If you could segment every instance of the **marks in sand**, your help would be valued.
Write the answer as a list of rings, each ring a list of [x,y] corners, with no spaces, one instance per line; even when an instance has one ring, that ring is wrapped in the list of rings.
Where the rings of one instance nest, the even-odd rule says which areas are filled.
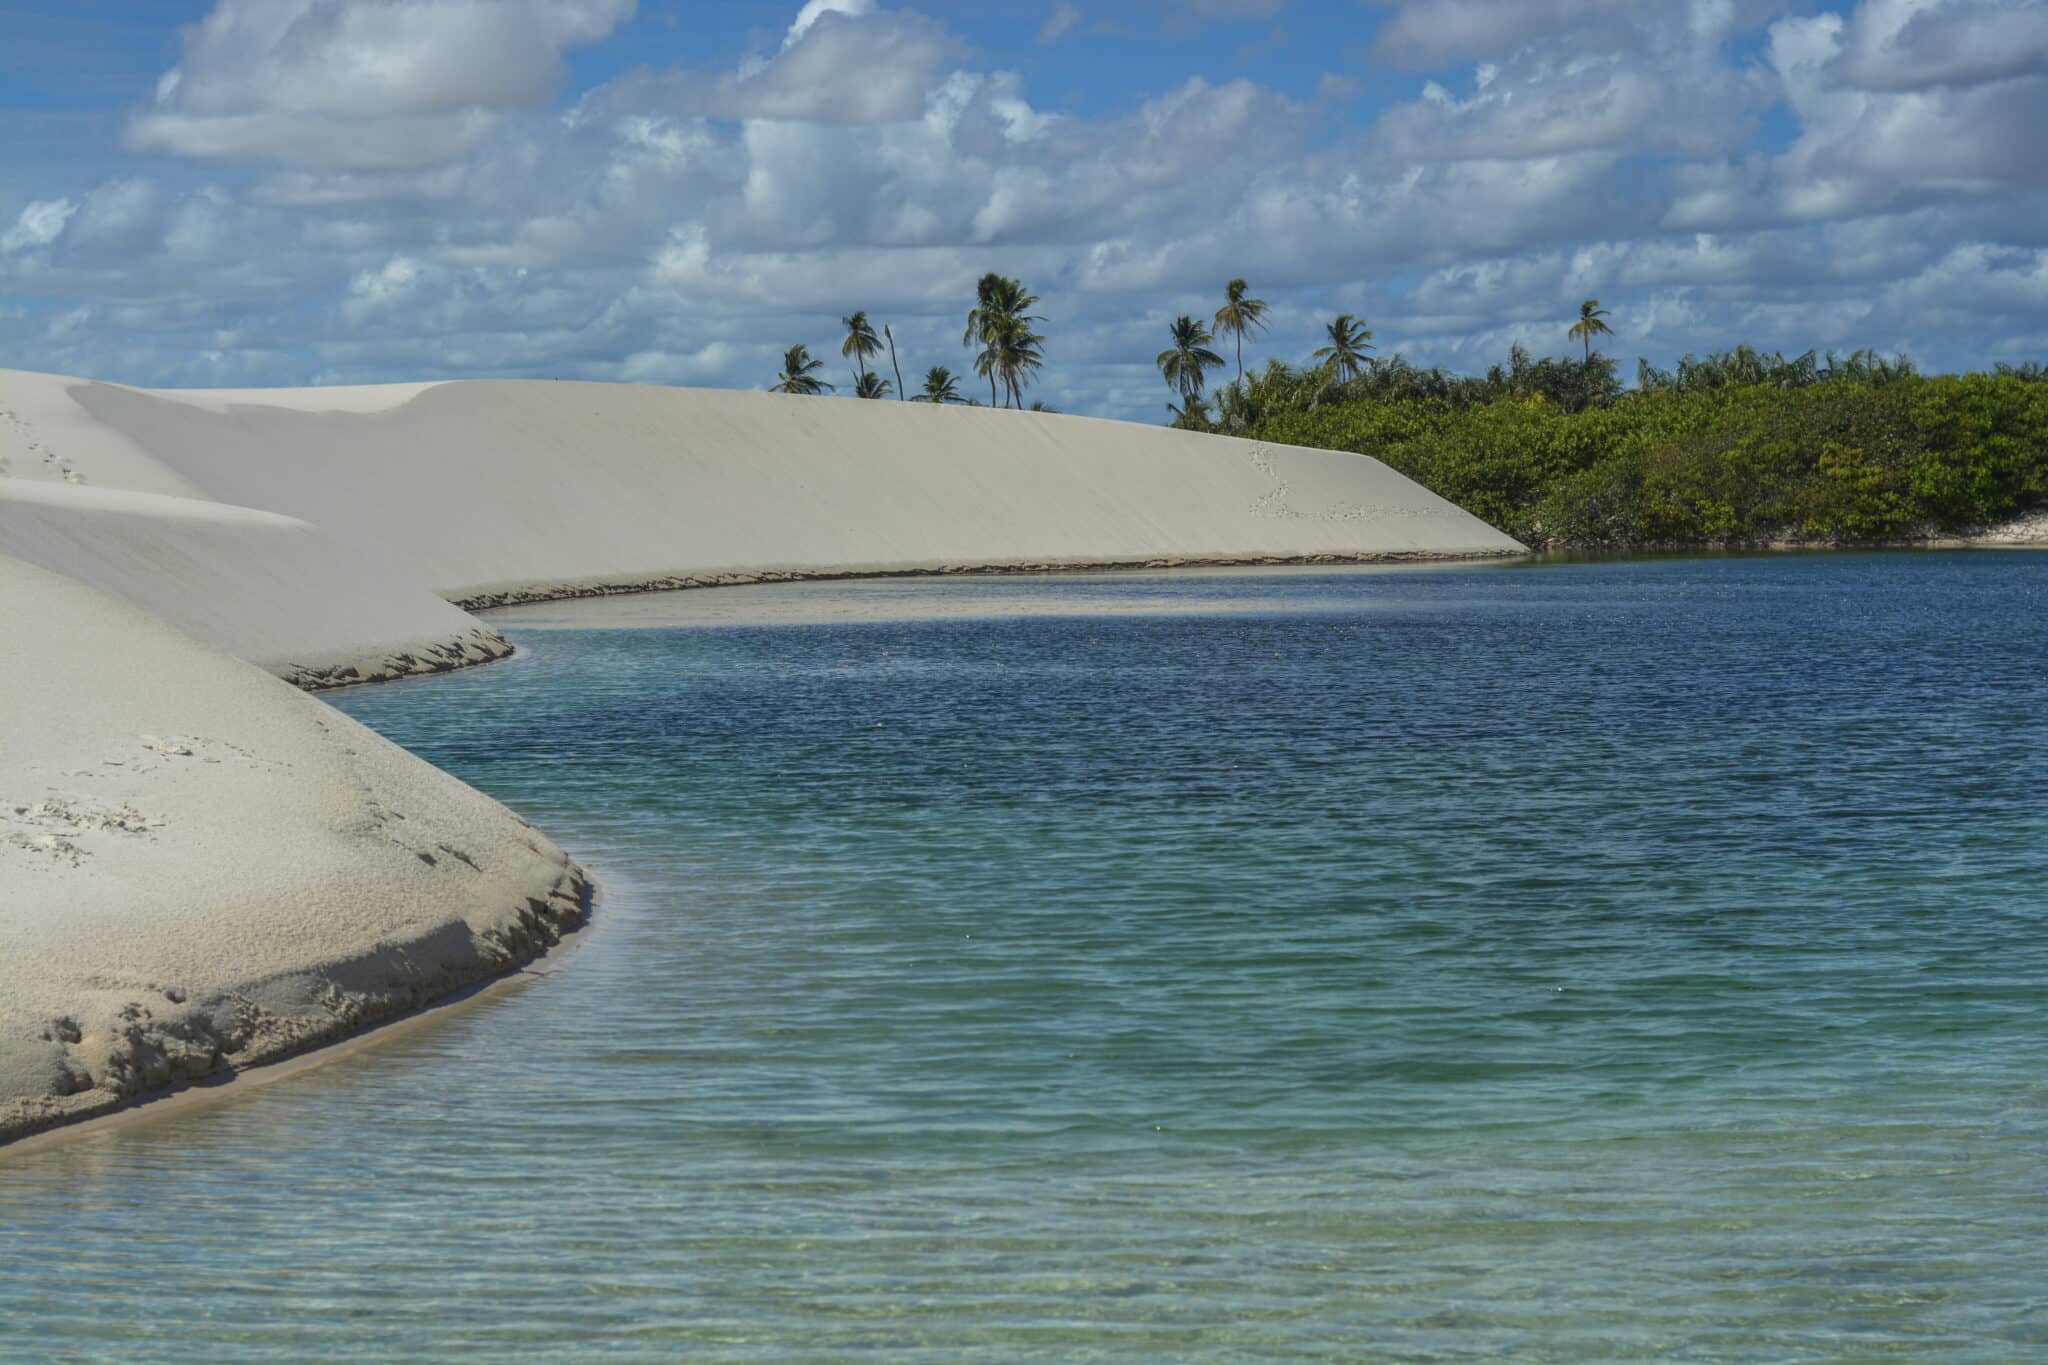
[[[56,779],[37,794],[9,793],[0,796],[0,851],[33,868],[83,867],[106,840],[154,839],[154,832],[168,824],[166,819],[141,808],[122,795],[96,795],[91,788],[110,781],[123,784],[130,775],[150,775],[182,763],[233,764],[248,767],[272,766],[240,746],[197,736],[138,735],[134,744],[90,767],[58,770],[49,775]]]
[[[36,859],[78,867],[90,856],[93,833],[109,832],[117,836],[145,836],[166,822],[161,818],[149,815],[126,803],[117,804],[82,795],[52,793],[32,802],[0,801],[0,843],[25,851]]]
[[[1430,509],[1405,506],[1366,506],[1346,501],[1334,501],[1316,510],[1304,510],[1293,505],[1295,490],[1291,482],[1279,469],[1270,450],[1262,444],[1254,444],[1248,458],[1255,470],[1273,485],[1250,504],[1249,511],[1256,517],[1295,521],[1352,522],[1375,521],[1401,517],[1414,518],[1435,515]]]
[[[87,482],[84,474],[42,440],[31,422],[12,406],[0,406],[0,434],[12,439],[0,440],[0,476],[23,476],[28,472],[15,470],[13,450],[36,465],[35,476],[75,485]]]

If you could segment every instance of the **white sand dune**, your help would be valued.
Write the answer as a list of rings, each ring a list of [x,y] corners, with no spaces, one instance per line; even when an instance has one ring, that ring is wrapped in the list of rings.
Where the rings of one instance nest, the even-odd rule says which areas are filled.
[[[304,687],[387,679],[503,657],[511,648],[496,631],[374,559],[346,549],[306,521],[224,504],[85,486],[0,479],[0,547],[22,559],[121,596],[170,624]]]
[[[164,480],[185,481],[216,500],[297,516],[414,574],[451,601],[554,596],[564,589],[855,571],[1519,553],[1521,546],[1382,465],[1361,456],[1269,446],[1138,425],[1053,415],[603,384],[479,380],[403,390],[403,400],[379,409],[358,394],[350,410],[328,410],[321,389],[189,398],[98,384],[76,386],[67,398],[108,432],[110,445],[146,447]],[[91,451],[73,457],[93,483],[120,483],[121,472],[99,478]]]
[[[0,945],[0,1140],[325,1039],[531,957],[576,919],[583,881],[564,854],[511,813],[263,672],[312,687],[478,662],[505,651],[497,632],[457,608],[583,593],[855,574],[1063,567],[1455,558],[1519,553],[1518,544],[1370,459],[1071,417],[600,384],[494,381],[329,390],[159,392],[0,370]]]
[[[0,638],[8,641],[0,754],[0,1140],[118,1107],[135,1095],[283,1055],[346,1033],[527,960],[582,919],[584,880],[560,849],[502,806],[261,670],[204,646],[140,609],[58,574],[0,555]]]

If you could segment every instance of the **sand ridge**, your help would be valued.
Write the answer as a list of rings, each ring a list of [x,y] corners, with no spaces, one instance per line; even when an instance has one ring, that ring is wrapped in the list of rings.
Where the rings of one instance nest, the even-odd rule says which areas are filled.
[[[295,518],[219,503],[84,485],[0,479],[0,550],[122,597],[171,624],[302,687],[315,688],[435,672],[506,656],[512,649],[498,632],[382,565],[342,546],[316,527]]]
[[[1519,544],[1366,456],[1260,444],[1134,424],[1046,414],[618,384],[482,380],[433,385],[378,411],[326,411],[321,390],[279,390],[260,404],[195,404],[179,393],[77,383],[66,397],[122,441],[145,445],[166,479],[184,480],[215,500],[300,517],[453,601],[516,595],[556,585],[653,583],[687,579],[946,567],[1293,561],[1318,556],[1520,554]]]

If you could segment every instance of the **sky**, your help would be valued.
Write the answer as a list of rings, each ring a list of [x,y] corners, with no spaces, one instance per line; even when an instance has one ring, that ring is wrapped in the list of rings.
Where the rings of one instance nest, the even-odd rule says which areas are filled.
[[[1904,350],[1935,371],[2048,355],[2048,0],[905,0],[0,0],[0,365],[156,386],[241,386],[520,376],[764,388],[799,341],[849,390],[838,319],[857,308],[891,327],[912,389],[930,364],[971,369],[959,335],[984,270],[1020,277],[1041,300],[1047,364],[1031,395],[1070,412],[1164,421],[1170,394],[1154,363],[1175,315],[1212,316],[1231,277],[1271,304],[1270,329],[1247,342],[1246,364],[1305,360],[1336,313],[1363,317],[1382,354],[1479,371],[1517,344],[1560,355],[1582,299],[1603,301],[1622,368],[1732,347]]]

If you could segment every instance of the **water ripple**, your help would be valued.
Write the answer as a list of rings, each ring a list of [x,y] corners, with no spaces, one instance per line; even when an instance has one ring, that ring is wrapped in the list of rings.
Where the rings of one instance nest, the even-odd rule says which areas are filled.
[[[0,1356],[46,1358],[1166,1360],[2021,1359],[2048,1353],[2048,1309],[2034,1272],[2048,1227],[2048,1041],[2039,1029],[2048,831],[2048,555],[2014,554],[1697,560],[1395,573],[893,584],[852,619],[785,603],[772,623],[664,628],[655,598],[634,604],[630,630],[577,629],[574,606],[536,612],[520,659],[473,673],[342,694],[338,704],[517,807],[597,867],[608,897],[590,938],[547,980],[236,1101],[0,1162]],[[924,591],[947,595],[943,608],[882,610]]]

